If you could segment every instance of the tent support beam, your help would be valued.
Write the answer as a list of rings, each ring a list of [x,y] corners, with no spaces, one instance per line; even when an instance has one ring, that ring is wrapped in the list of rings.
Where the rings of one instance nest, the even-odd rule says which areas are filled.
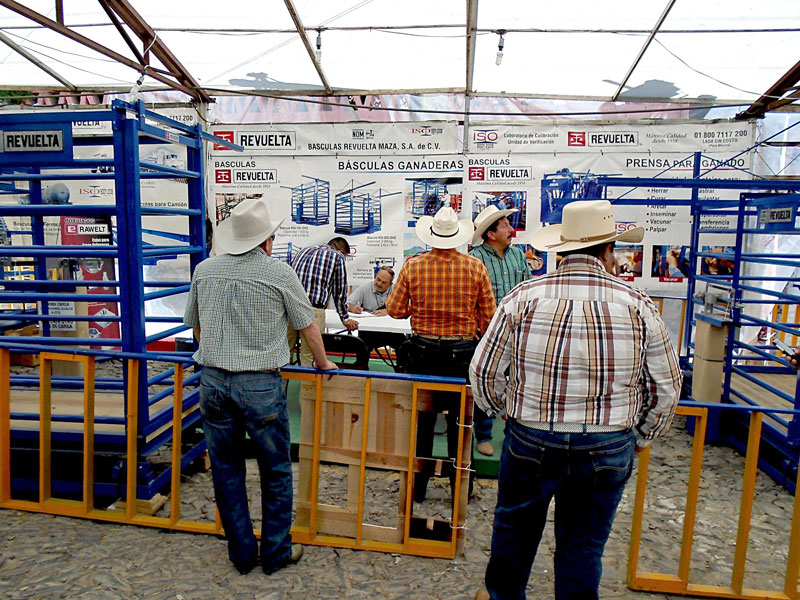
[[[749,107],[742,112],[736,115],[735,120],[745,120],[753,118],[760,118],[767,112],[778,108],[785,105],[790,104],[800,97],[800,91],[794,88],[800,80],[800,61],[799,61],[791,68],[757,100]],[[785,97],[788,91],[792,93]]]
[[[163,65],[167,67],[172,76],[186,88],[194,91],[191,95],[201,102],[211,102],[211,98],[170,50],[153,29],[145,20],[131,5],[127,0],[100,0],[101,4],[106,5],[118,15],[134,32],[146,46],[144,60],[141,61],[143,65],[147,65],[147,52],[151,50]]]
[[[179,90],[193,98],[198,99],[203,96],[207,96],[204,92],[193,89],[173,80],[156,70],[136,62],[98,43],[93,40],[75,32],[63,25],[54,21],[43,15],[13,0],[0,0],[0,5],[5,7],[27,18],[99,53],[139,72],[144,72],[149,76],[163,83],[173,89]]]
[[[0,40],[11,48],[16,52],[55,79],[72,91],[77,91],[77,87],[32,54],[12,40],[10,38],[0,31]]]
[[[142,64],[147,64],[144,58],[123,27],[118,17],[108,5],[108,4],[101,1],[99,3],[117,30],[139,62]]]
[[[628,70],[625,76],[619,85],[611,100],[613,102],[617,101],[633,72],[638,65],[652,41],[660,29],[669,13],[674,5],[676,0],[669,0],[657,22],[649,34],[645,42],[639,52],[636,58]]]
[[[314,50],[308,36],[305,28],[292,0],[284,0],[287,9],[294,23],[301,40],[311,60],[323,86],[326,95],[332,95],[332,89],[322,69],[321,64],[317,61]]]
[[[466,74],[464,100],[464,119],[463,123],[464,131],[464,151],[469,150],[469,137],[470,119],[471,97],[473,92],[474,76],[474,67],[476,48],[476,34],[478,10],[478,0],[467,0],[467,21],[466,25],[467,29],[466,44]]]

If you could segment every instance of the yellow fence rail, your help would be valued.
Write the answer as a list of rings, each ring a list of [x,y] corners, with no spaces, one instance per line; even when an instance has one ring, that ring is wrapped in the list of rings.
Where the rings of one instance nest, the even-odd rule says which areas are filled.
[[[10,352],[0,348],[0,508],[12,509],[197,533],[224,535],[218,513],[214,523],[180,519],[181,483],[180,479],[183,388],[184,371],[181,363],[175,366],[172,458],[172,490],[169,518],[138,514],[136,493],[137,445],[137,374],[141,366],[138,359],[128,360],[126,505],[124,510],[97,509],[93,507],[94,461],[94,357],[42,352],[40,372],[40,425],[39,498],[36,502],[11,498],[10,453]],[[686,495],[686,500],[677,573],[657,573],[638,570],[650,458],[649,447],[639,455],[627,575],[628,586],[633,590],[689,596],[742,599],[800,600],[797,583],[800,572],[800,498],[795,494],[783,590],[757,590],[744,587],[746,561],[755,488],[763,412],[751,412],[730,586],[690,582],[692,556],[708,409],[703,407],[680,406],[677,414],[696,419]],[[405,487],[405,528],[402,543],[377,542],[363,539],[361,522],[363,514],[371,381],[366,380],[360,453],[361,457],[356,533],[353,539],[317,534],[317,506],[321,427],[323,375],[311,373],[284,373],[284,377],[314,383],[316,392],[311,492],[309,527],[293,528],[294,540],[305,544],[325,545],[439,557],[453,557],[456,551],[456,535],[446,543],[412,538],[409,533],[418,394],[421,389],[459,391],[462,395],[460,422],[465,422],[466,387],[440,383],[414,382],[413,389],[407,479]],[[50,487],[51,373],[52,361],[80,361],[84,366],[84,414],[91,418],[83,419],[83,483],[81,500],[52,498]],[[452,527],[460,528],[462,473],[468,470],[470,464],[462,462],[456,472]],[[465,442],[465,431],[461,428],[461,445]],[[795,488],[800,489],[800,474]]]
[[[745,564],[747,554],[757,471],[763,412],[752,412],[751,416],[738,519],[738,524],[730,586],[724,586],[690,582],[690,570],[699,492],[702,473],[702,461],[708,412],[707,408],[680,406],[677,414],[695,418],[696,422],[689,473],[678,570],[676,574],[648,572],[639,571],[639,558],[650,457],[650,448],[645,449],[639,456],[627,576],[628,587],[635,590],[690,596],[755,600],[797,600],[800,596],[798,589],[798,578],[800,562],[800,497],[795,494],[784,585],[783,590],[761,590],[744,588]],[[800,490],[800,477],[799,473],[796,490]]]
[[[162,518],[137,512],[137,469],[138,373],[141,366],[139,359],[129,359],[126,401],[126,494],[124,510],[94,508],[94,356],[42,352],[40,357],[39,472],[39,499],[34,501],[11,498],[10,397],[10,351],[0,347],[0,508],[12,509],[196,533],[224,535],[218,512],[214,523],[180,519],[181,491],[181,444],[183,413],[184,366],[175,364],[172,435],[170,516]],[[295,525],[292,529],[293,541],[305,544],[333,546],[444,558],[453,558],[464,538],[458,534],[466,512],[458,503],[467,501],[461,473],[469,470],[469,453],[463,450],[472,441],[462,426],[459,431],[459,463],[456,468],[451,526],[453,530],[450,540],[444,541],[415,538],[409,531],[412,507],[411,497],[415,453],[418,394],[422,390],[461,392],[459,423],[465,423],[466,385],[414,381],[411,402],[412,422],[410,428],[409,457],[404,496],[404,534],[400,543],[391,543],[362,539],[362,519],[363,515],[371,380],[367,377],[363,408],[357,526],[353,538],[317,534],[318,491],[324,374],[283,372],[284,378],[312,382],[316,390],[310,508],[310,524],[306,527]],[[54,498],[51,494],[51,378],[53,361],[81,362],[84,366],[83,479],[81,500]],[[255,535],[260,538],[260,529],[255,528]]]

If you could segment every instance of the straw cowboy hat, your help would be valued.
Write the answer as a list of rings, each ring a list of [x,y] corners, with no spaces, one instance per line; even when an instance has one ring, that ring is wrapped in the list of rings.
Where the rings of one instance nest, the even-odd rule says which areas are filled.
[[[470,219],[459,219],[455,211],[449,206],[444,206],[433,216],[422,216],[417,223],[415,229],[417,236],[427,245],[439,249],[452,249],[467,243],[473,235],[473,225]]]
[[[471,243],[473,247],[483,243],[482,237],[485,231],[494,223],[500,219],[508,216],[508,215],[518,211],[516,208],[499,210],[495,205],[489,205],[481,211],[474,221],[475,231]]]
[[[624,242],[640,242],[644,235],[644,227],[638,227],[619,233],[610,202],[606,200],[594,200],[590,201],[574,201],[564,207],[562,215],[562,223],[545,227],[533,233],[529,242],[534,248],[543,251],[566,252],[618,240]]]
[[[223,221],[217,228],[215,233],[217,242],[223,251],[235,255],[242,254],[258,246],[268,238],[272,236],[282,223],[283,219],[275,221],[271,220],[265,199],[245,199],[232,209],[229,218]]]

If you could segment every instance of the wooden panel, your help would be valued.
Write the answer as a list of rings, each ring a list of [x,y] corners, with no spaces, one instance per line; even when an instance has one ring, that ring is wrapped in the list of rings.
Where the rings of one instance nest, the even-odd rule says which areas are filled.
[[[83,415],[84,397],[82,391],[60,390],[52,390],[52,415]],[[123,393],[95,391],[95,417],[117,417],[121,419],[125,418],[125,397]],[[10,390],[11,412],[39,414],[39,390],[34,388],[19,389],[14,387]],[[51,427],[54,434],[61,432],[82,433],[83,425],[79,422],[73,423],[53,421]],[[123,424],[97,423],[95,427],[95,433],[110,433],[125,436],[125,428]],[[167,396],[149,408],[150,415],[154,415],[163,410],[173,406],[173,396]],[[11,420],[11,429],[38,429],[37,421]],[[162,427],[148,435],[147,440],[151,439],[173,426],[170,421]],[[198,409],[196,406],[185,413],[184,417]]]
[[[404,532],[406,528],[406,481],[409,465],[417,470],[421,462],[410,458],[413,382],[403,380],[371,379],[368,387],[364,378],[345,376],[322,379],[321,404],[317,406],[317,389],[315,381],[303,381],[300,387],[301,425],[295,529],[305,543],[357,548],[380,549],[375,544],[388,544],[385,551],[399,551],[395,544],[403,544],[402,552],[427,556],[452,556],[457,551],[463,551],[464,531],[463,526],[466,516],[471,449],[472,405],[470,396],[464,408],[462,423],[461,488],[454,506],[456,516],[454,532],[449,521],[411,517],[412,530],[421,534],[425,532],[424,539],[414,537],[404,542]],[[364,492],[361,483],[362,460],[367,469],[397,471],[400,483],[396,507],[386,506],[392,516],[389,523],[373,524],[359,523],[359,506],[363,506]],[[320,503],[315,493],[319,482],[312,481],[317,474],[315,459],[322,463],[346,466],[347,490],[346,507]],[[424,411],[433,410],[432,391],[421,388],[418,393],[418,409]],[[320,432],[319,447],[315,448],[314,435],[317,428]],[[369,389],[369,410],[365,412],[364,401]],[[366,413],[368,421],[365,436],[363,418]],[[320,414],[320,423],[314,424],[315,414]],[[444,386],[449,392],[454,386]],[[395,527],[387,526],[394,520]]]

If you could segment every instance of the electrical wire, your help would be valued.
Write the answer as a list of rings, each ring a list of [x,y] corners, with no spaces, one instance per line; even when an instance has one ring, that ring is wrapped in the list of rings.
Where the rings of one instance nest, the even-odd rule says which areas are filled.
[[[207,81],[213,81],[235,70],[253,62],[291,43],[298,41],[299,38],[293,36],[289,39],[261,53],[242,62],[237,65],[218,74],[208,79]],[[326,25],[372,2],[374,0],[364,0],[351,7],[339,13],[320,23],[317,29],[325,29]],[[295,30],[295,33],[300,33]]]
[[[741,88],[699,70],[691,65],[671,50],[655,36],[654,41],[682,64],[692,71],[700,75],[716,82],[722,85],[743,93],[751,94],[757,98],[761,97],[760,93]],[[769,95],[765,95],[766,98],[777,99],[782,99],[784,96]]]

